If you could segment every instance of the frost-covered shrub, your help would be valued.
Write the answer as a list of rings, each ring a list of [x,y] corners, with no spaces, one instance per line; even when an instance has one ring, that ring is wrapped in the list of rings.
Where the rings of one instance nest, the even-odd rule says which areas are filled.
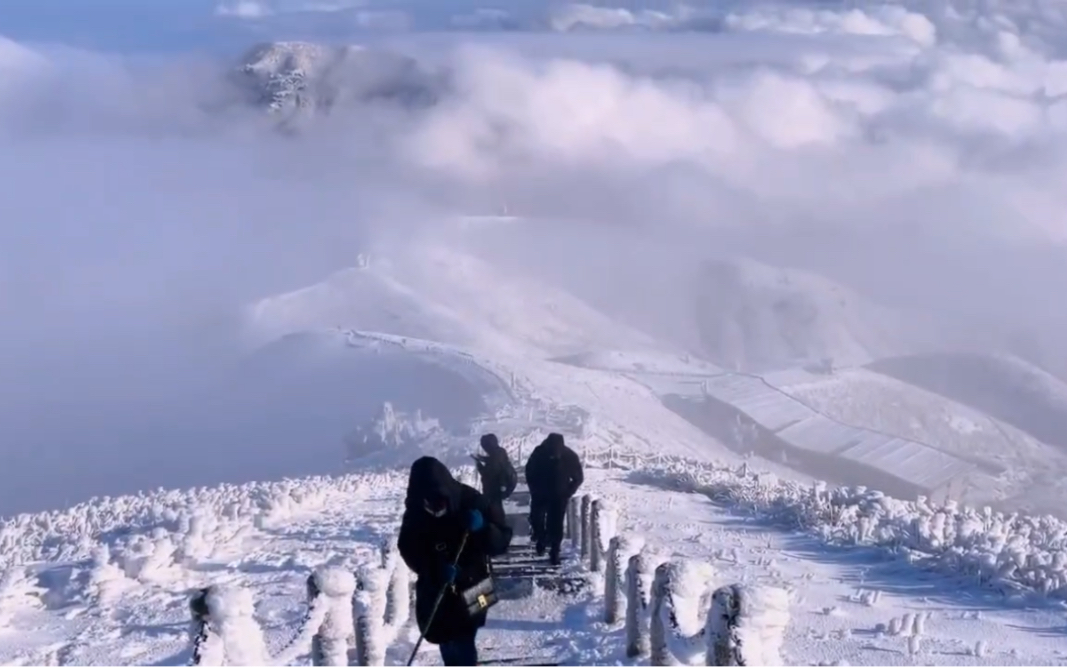
[[[95,498],[65,510],[21,515],[0,519],[0,569],[43,561],[79,562],[91,560],[102,542],[111,549],[110,559],[131,577],[154,581],[171,565],[193,564],[209,559],[264,526],[286,521],[297,512],[313,511],[342,498],[350,500],[380,488],[404,488],[407,471],[338,476],[318,477],[168,491],[162,490],[126,496]]]
[[[952,501],[937,506],[926,498],[905,502],[865,488],[830,488],[824,483],[809,485],[745,471],[691,463],[687,466],[671,464],[639,475],[674,488],[705,493],[715,501],[765,516],[791,527],[806,530],[831,543],[846,545],[870,545],[890,550],[918,566],[972,577],[978,583],[1006,590],[1021,589],[1060,598],[1067,598],[1067,523],[1050,516],[1028,516],[960,506]]]
[[[426,441],[444,433],[438,419],[424,417],[419,409],[410,414],[395,410],[391,403],[385,402],[376,417],[367,424],[359,426],[344,438],[347,454],[347,461],[351,462],[386,451],[390,451],[398,453],[409,450],[413,451]]]

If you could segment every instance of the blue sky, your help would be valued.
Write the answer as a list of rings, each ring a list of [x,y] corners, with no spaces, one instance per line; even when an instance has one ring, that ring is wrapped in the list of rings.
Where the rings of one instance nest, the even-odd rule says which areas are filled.
[[[437,30],[450,27],[452,16],[495,5],[477,0],[453,0],[442,2],[380,0],[357,7],[346,1],[301,2],[260,0],[260,4],[276,10],[273,15],[257,21],[217,15],[217,7],[235,3],[216,0],[3,0],[0,4],[0,35],[25,43],[61,43],[95,50],[152,53],[192,50],[230,51],[242,48],[252,41],[283,38],[345,40],[374,31],[361,24],[360,15],[369,12],[400,12],[406,17],[412,29]],[[527,23],[544,12],[544,3],[526,1],[502,3],[510,12]]]
[[[214,3],[210,0],[182,0],[178,2],[148,2],[141,0],[96,0],[89,2],[74,0],[4,0],[0,5],[0,34],[20,42],[62,43],[98,50],[141,51],[165,51],[216,46],[236,37],[233,23],[219,20],[213,15]]]

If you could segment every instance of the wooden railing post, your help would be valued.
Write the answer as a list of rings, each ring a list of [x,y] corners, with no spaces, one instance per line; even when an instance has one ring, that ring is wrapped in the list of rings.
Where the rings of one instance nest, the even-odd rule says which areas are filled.
[[[629,609],[627,572],[631,556],[639,553],[644,542],[639,536],[617,535],[610,539],[605,561],[604,593],[605,603],[604,622],[609,625],[617,623],[620,619],[620,604]]]
[[[191,599],[189,605],[191,616],[190,636],[192,652],[190,664],[217,667],[223,665],[225,660],[225,647],[221,637],[215,632],[210,623],[210,613],[207,601],[211,588],[203,588]]]
[[[591,501],[590,516],[590,526],[589,555],[590,571],[596,573],[600,571],[601,565],[600,540],[601,540],[601,502],[598,498]]]
[[[643,581],[647,575],[647,565],[644,555],[639,552],[629,558],[626,571],[626,592],[627,604],[625,624],[626,646],[626,655],[630,658],[637,658],[648,654],[649,650],[645,624],[643,623],[648,605],[648,598],[644,586]]]
[[[313,666],[318,666],[327,665],[326,658],[322,649],[320,633],[317,630],[311,638],[311,661]],[[313,573],[307,577],[306,584],[306,597],[308,608],[314,607],[319,601],[321,595],[321,591]]]
[[[355,579],[351,572],[340,568],[327,568],[315,572],[308,579],[307,584],[309,607],[318,603],[326,605],[325,615],[320,626],[312,637],[312,665],[348,666],[348,651],[350,644],[355,643],[353,613],[350,601],[356,588]]]
[[[706,649],[705,664],[726,667],[739,667],[745,665],[782,665],[780,649],[789,620],[789,594],[786,589],[770,586],[760,586],[752,587],[738,584],[719,587],[713,594],[705,629]]]
[[[590,517],[591,503],[592,499],[590,495],[586,494],[582,496],[580,513],[581,517],[580,556],[583,563],[585,563],[588,555],[590,544]]]
[[[384,617],[384,622],[392,628],[397,629],[409,620],[411,609],[411,578],[410,571],[405,562],[398,557],[390,564],[388,589],[386,593],[386,605]]]
[[[247,588],[215,585],[198,591],[190,602],[190,611],[192,616],[191,633],[192,651],[191,664],[220,666],[227,662],[252,665],[265,664],[271,659],[267,652],[261,628],[254,617],[254,599]]]
[[[737,635],[742,601],[742,594],[740,588],[734,584],[721,587],[714,592],[707,622],[707,648],[705,664],[725,667],[743,665],[740,639]]]
[[[664,616],[670,612],[664,608],[668,601],[671,578],[670,563],[662,563],[656,568],[650,596],[649,624],[650,664],[655,667],[668,666],[673,663],[667,640],[667,634],[669,630],[666,626]]]
[[[711,593],[709,586],[711,569],[696,560],[676,559],[660,564],[656,569],[652,586],[649,619],[650,665],[691,664],[706,654],[707,606]]]
[[[353,606],[355,619],[355,652],[356,664],[361,666],[374,665],[384,665],[386,650],[383,628],[386,608],[388,604],[386,597],[389,571],[376,567],[363,567],[357,576]]]
[[[567,516],[567,536],[573,546],[579,546],[581,531],[579,508],[580,500],[576,497],[572,496],[568,501]]]

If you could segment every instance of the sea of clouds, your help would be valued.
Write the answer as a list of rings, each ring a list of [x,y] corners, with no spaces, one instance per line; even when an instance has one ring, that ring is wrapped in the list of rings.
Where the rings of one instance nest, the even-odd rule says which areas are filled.
[[[685,7],[523,3],[505,11],[485,6],[244,0],[219,4],[191,3],[188,16],[167,5],[167,20],[226,48],[181,47],[176,27],[158,51],[97,43],[72,29],[54,35],[29,22],[29,5],[16,2],[5,11],[22,11],[19,33],[0,37],[0,322],[0,441],[12,470],[66,470],[64,480],[88,473],[63,463],[82,432],[103,443],[123,415],[143,415],[214,382],[209,372],[229,364],[235,313],[250,301],[316,281],[348,265],[375,239],[427,234],[444,215],[491,209],[503,201],[526,213],[585,221],[589,252],[611,254],[615,237],[672,248],[638,262],[640,271],[667,271],[674,251],[712,248],[726,238],[780,261],[821,270],[890,302],[998,319],[1045,332],[1067,332],[1067,315],[1055,287],[1067,278],[1060,247],[1064,236],[1067,54],[1060,52],[1065,22],[1054,5],[870,4],[861,9],[753,3]],[[326,113],[280,125],[233,77],[241,53],[258,41],[297,37],[410,56],[428,93],[417,105],[404,96],[345,96]],[[41,484],[39,476],[12,476],[7,507]],[[555,227],[532,251],[545,256],[570,237]],[[129,450],[80,445],[106,462]],[[127,439],[150,440],[151,420]],[[349,57],[365,82],[368,59]],[[118,16],[130,2],[102,8]],[[571,265],[575,280],[595,279]],[[54,429],[42,445],[41,424]]]

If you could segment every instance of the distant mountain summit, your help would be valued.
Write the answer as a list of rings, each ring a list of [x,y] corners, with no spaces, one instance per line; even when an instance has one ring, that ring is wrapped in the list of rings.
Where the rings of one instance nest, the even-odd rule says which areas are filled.
[[[286,116],[309,112],[326,113],[341,107],[382,101],[396,103],[409,108],[427,107],[436,103],[445,87],[444,76],[423,69],[415,59],[400,54],[356,45],[330,45],[293,41],[258,44],[246,52],[232,73],[232,79],[244,92],[249,103]]]

